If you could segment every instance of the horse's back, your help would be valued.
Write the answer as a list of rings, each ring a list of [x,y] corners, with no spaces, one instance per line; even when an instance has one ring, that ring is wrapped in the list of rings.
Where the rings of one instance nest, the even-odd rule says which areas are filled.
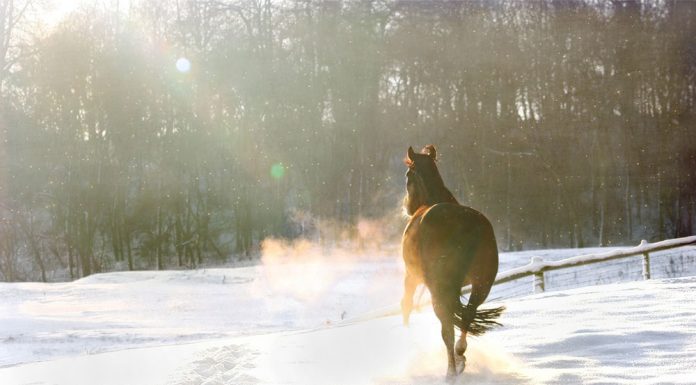
[[[420,220],[420,226],[423,233],[424,241],[436,242],[451,247],[455,246],[460,249],[465,242],[468,249],[473,248],[486,243],[495,243],[495,239],[491,223],[483,214],[472,208],[452,203],[440,203],[430,207],[422,216]]]
[[[434,205],[428,208],[422,215],[421,222],[436,225],[440,225],[444,223],[452,224],[459,227],[463,226],[470,229],[481,228],[487,227],[493,229],[487,218],[481,213],[473,208],[455,203],[443,202]]]

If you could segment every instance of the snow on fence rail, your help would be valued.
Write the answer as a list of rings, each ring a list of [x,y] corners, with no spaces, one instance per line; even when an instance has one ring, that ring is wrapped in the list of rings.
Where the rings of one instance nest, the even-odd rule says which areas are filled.
[[[545,272],[571,268],[637,256],[642,256],[642,279],[651,279],[651,270],[650,253],[682,247],[696,244],[696,236],[673,239],[652,243],[643,240],[638,246],[601,253],[581,255],[554,261],[545,261],[540,257],[533,257],[529,264],[502,272],[497,276],[494,285],[500,285],[527,277],[533,276],[533,292],[537,293],[545,291],[546,285]],[[465,287],[462,292],[467,295],[471,287]]]

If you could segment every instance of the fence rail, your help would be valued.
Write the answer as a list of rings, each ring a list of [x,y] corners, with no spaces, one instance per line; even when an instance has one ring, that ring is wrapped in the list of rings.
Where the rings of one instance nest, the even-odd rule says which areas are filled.
[[[643,256],[643,279],[650,279],[651,275],[650,270],[650,253],[696,244],[696,236],[690,236],[651,243],[643,240],[638,246],[601,253],[581,255],[554,261],[545,261],[540,257],[533,257],[529,264],[502,272],[497,276],[494,285],[498,285],[531,276],[534,276],[533,290],[535,293],[545,291],[545,285],[544,272],[565,269],[602,262],[641,255]],[[462,293],[468,294],[471,287],[464,287]]]

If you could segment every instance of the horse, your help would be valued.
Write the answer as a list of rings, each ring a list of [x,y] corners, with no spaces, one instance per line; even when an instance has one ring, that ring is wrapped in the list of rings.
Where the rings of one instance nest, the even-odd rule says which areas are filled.
[[[452,381],[464,370],[466,363],[465,352],[467,347],[466,334],[477,336],[500,324],[496,320],[505,308],[478,309],[488,296],[498,271],[498,253],[496,240],[491,223],[483,214],[471,208],[459,204],[453,195],[445,186],[436,164],[436,151],[434,145],[427,145],[419,155],[409,146],[404,162],[408,168],[406,175],[406,195],[403,202],[403,207],[409,219],[402,237],[402,254],[405,265],[404,294],[401,303],[401,308],[404,325],[408,325],[416,287],[423,283],[431,293],[433,309],[441,324],[441,335],[447,350],[448,359],[447,380]],[[471,292],[466,306],[461,302],[461,288],[471,284]],[[455,346],[455,327],[460,330],[461,334]]]

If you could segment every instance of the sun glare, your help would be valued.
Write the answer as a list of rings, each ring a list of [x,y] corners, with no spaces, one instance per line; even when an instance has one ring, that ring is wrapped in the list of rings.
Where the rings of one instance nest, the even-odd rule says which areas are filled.
[[[62,22],[67,19],[70,15],[84,7],[94,7],[99,3],[89,2],[85,0],[50,0],[37,6],[35,16],[40,24],[50,32]],[[103,9],[111,13],[127,13],[130,8],[131,0],[121,0],[114,3],[105,2]]]
[[[82,2],[82,0],[54,0],[56,1],[49,2],[45,10],[40,17],[43,19],[43,24],[50,29],[53,28],[59,24],[69,15],[73,12],[78,9]]]
[[[183,57],[180,57],[176,62],[176,67],[179,72],[184,73],[188,73],[191,69],[191,63],[187,58]]]

